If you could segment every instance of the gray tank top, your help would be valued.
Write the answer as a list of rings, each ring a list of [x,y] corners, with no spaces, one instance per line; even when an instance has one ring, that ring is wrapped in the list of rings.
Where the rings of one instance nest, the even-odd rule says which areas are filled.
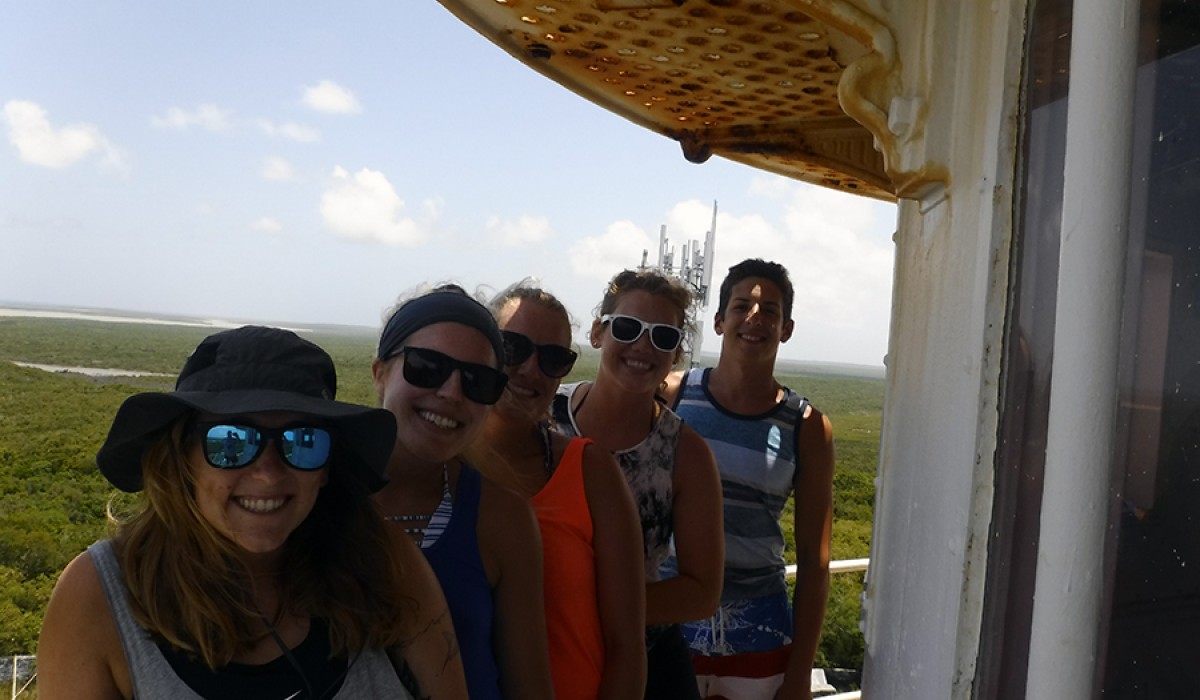
[[[177,676],[151,636],[132,616],[117,560],[110,540],[103,540],[90,546],[88,550],[100,578],[112,614],[118,629],[130,674],[134,698],[169,698],[180,700],[204,700]],[[381,698],[411,700],[412,696],[400,682],[385,652],[377,649],[365,651],[352,660],[341,688],[333,698],[337,700],[348,700],[360,698]]]

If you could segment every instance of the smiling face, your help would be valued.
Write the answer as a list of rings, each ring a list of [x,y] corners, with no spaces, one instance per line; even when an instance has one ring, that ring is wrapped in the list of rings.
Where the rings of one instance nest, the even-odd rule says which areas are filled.
[[[534,422],[546,417],[550,404],[562,379],[547,376],[538,366],[538,352],[533,352],[523,363],[504,367],[509,379],[507,388],[496,410],[507,418],[523,422]],[[527,337],[536,345],[558,345],[570,348],[571,337],[569,321],[561,313],[533,300],[514,298],[506,302],[499,312],[499,325],[502,330],[518,333]]]
[[[774,357],[781,342],[786,342],[791,336],[794,326],[792,319],[784,319],[784,306],[783,294],[774,283],[764,278],[750,277],[739,282],[732,288],[727,306],[716,316],[714,327],[718,335],[722,335],[722,352],[741,353],[751,356]]]
[[[187,459],[196,505],[201,515],[213,528],[252,555],[277,555],[293,531],[307,518],[328,478],[328,467],[311,471],[300,470],[287,466],[275,444],[264,444],[257,458],[247,466],[237,469],[220,469],[207,464],[200,435],[189,437]],[[240,417],[235,421],[263,428],[274,428],[318,421],[299,414],[284,412],[266,412]],[[200,415],[197,422],[220,421],[218,416]]]
[[[634,343],[619,342],[612,337],[608,325],[595,320],[591,330],[592,346],[601,348],[601,359],[598,377],[602,375],[621,384],[629,391],[636,393],[654,392],[682,355],[682,346],[671,352],[664,352],[655,348],[651,342],[649,333],[644,331]],[[663,296],[640,290],[632,290],[621,294],[610,314],[632,316],[646,322],[682,326],[684,320],[682,312],[673,301]]]
[[[403,375],[404,355],[400,354],[386,361],[376,360],[372,367],[377,394],[382,406],[394,414],[397,425],[397,455],[402,458],[440,464],[458,455],[477,435],[483,427],[489,407],[468,399],[463,393],[461,372],[457,369],[439,387],[427,389],[407,383]],[[443,322],[424,326],[403,340],[403,346],[434,350],[460,361],[496,367],[497,362],[492,346],[484,335],[474,328],[454,322]]]

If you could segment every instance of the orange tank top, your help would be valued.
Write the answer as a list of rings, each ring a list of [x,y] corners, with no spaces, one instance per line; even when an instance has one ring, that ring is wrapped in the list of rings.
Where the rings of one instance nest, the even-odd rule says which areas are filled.
[[[583,449],[590,439],[572,438],[550,480],[530,501],[539,524],[543,544],[545,601],[550,663],[557,700],[595,699],[598,693],[604,661],[603,640],[599,618],[592,522],[585,492],[582,468]]]

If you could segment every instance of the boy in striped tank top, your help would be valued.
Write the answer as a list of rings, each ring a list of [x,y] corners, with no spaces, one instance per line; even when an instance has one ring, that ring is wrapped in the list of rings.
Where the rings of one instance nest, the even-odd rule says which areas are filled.
[[[799,395],[776,381],[774,371],[779,345],[791,338],[794,291],[786,269],[776,263],[751,258],[732,267],[720,288],[719,305],[713,324],[723,343],[717,367],[671,374],[667,381],[666,397],[680,417],[707,441],[717,460],[723,488],[726,555],[721,603],[714,617],[685,625],[702,697],[741,700],[811,699],[811,669],[818,644],[827,596],[832,505],[833,441],[830,421]],[[790,494],[795,494],[795,536],[798,570],[794,596],[789,600],[785,578],[784,535],[778,519]]]

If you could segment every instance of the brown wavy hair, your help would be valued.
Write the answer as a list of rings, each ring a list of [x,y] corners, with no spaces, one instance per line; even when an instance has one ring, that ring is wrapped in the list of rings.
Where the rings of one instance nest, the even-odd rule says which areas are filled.
[[[602,300],[597,308],[597,318],[612,313],[618,304],[622,295],[635,291],[641,291],[666,299],[676,307],[679,313],[679,325],[683,332],[682,349],[681,355],[691,355],[691,340],[698,330],[692,307],[693,293],[678,279],[655,270],[632,270],[626,269],[614,276],[607,285]]]
[[[192,416],[177,419],[142,455],[144,487],[140,509],[127,519],[115,521],[113,538],[135,619],[156,637],[203,660],[211,669],[222,667],[260,638],[262,618],[253,600],[253,582],[239,555],[239,546],[219,532],[199,513],[187,452],[192,429]],[[368,488],[336,464],[336,448],[328,479],[308,516],[287,539],[282,554],[279,612],[328,620],[331,654],[344,658],[364,649],[396,646],[410,639],[414,631],[407,628],[416,603],[401,593],[402,566],[397,556],[392,534],[370,504]]]
[[[507,303],[514,300],[521,301],[530,301],[538,304],[562,317],[570,330],[575,325],[571,315],[562,302],[553,294],[541,287],[535,278],[527,277],[505,288],[492,297],[487,306],[499,323],[500,315]]]

